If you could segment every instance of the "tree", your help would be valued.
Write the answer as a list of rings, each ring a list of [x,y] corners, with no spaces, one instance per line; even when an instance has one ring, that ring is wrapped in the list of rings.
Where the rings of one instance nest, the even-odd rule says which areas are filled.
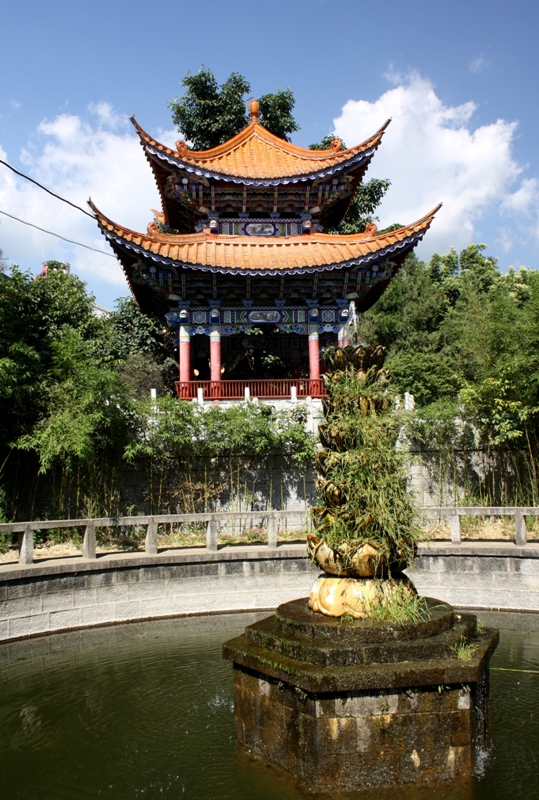
[[[349,234],[363,232],[368,224],[379,219],[373,214],[382,200],[391,184],[390,179],[380,179],[374,178],[364,184],[360,184],[345,217],[336,228],[327,230],[328,233]],[[308,147],[312,150],[323,150],[330,149],[335,137],[327,134],[319,143],[312,144]],[[347,149],[345,143],[341,140],[341,150]],[[393,227],[400,227],[400,225],[394,225]]]
[[[494,257],[485,255],[485,244],[471,244],[459,252],[453,249],[444,254],[434,254],[427,264],[412,255],[378,302],[362,317],[359,326],[360,337],[367,342],[379,342],[388,348],[387,366],[391,371],[393,384],[400,394],[411,392],[416,397],[417,411],[411,425],[411,438],[431,455],[436,452],[436,468],[446,481],[453,481],[458,473],[471,501],[511,504],[535,503],[539,494],[539,290],[539,273],[525,268],[502,275]],[[476,470],[480,451],[484,460],[483,472]]]
[[[82,281],[59,268],[53,263],[47,262],[48,276],[33,277],[13,266],[10,279],[0,282],[0,382],[2,389],[0,396],[0,445],[8,445],[38,422],[47,404],[47,396],[50,385],[55,382],[53,371],[53,347],[65,328],[76,329],[82,341],[95,339],[99,324],[92,313],[93,297],[87,295]]]
[[[105,366],[96,359],[93,342],[84,341],[78,330],[65,326],[52,344],[52,357],[47,396],[47,405],[38,424],[34,425],[32,431],[20,437],[15,444],[19,448],[33,451],[39,456],[40,472],[44,473],[57,464],[71,473],[77,465],[82,467],[86,473],[96,468],[103,471],[103,460],[98,456],[114,450],[122,451],[128,444],[133,423],[132,402],[128,386],[113,365]]]
[[[134,397],[141,399],[149,396],[152,388],[161,395],[170,393],[177,370],[177,364],[173,357],[175,350],[169,330],[159,325],[157,320],[143,313],[131,298],[121,298],[116,301],[116,309],[109,315],[100,319],[101,331],[96,346],[96,356],[107,364],[112,364],[122,375]]]
[[[331,148],[332,144],[336,137],[332,135],[327,135],[318,143],[313,143],[309,145],[309,149],[314,150],[326,150]],[[340,150],[347,149],[344,143],[341,139],[341,145]]]
[[[389,179],[383,179],[373,178],[366,183],[359,186],[352,202],[345,217],[336,228],[328,231],[329,233],[351,234],[365,231],[367,224],[378,220],[374,213],[376,209],[385,195],[391,183]],[[390,227],[401,227],[398,224]]]
[[[238,73],[232,73],[220,87],[211,69],[202,68],[194,75],[188,73],[180,82],[186,91],[181,97],[167,103],[172,112],[172,119],[192,147],[197,150],[210,149],[230,139],[248,124],[249,119],[246,115],[245,98],[252,88],[246,78]],[[273,133],[283,139],[288,139],[288,135],[299,129],[292,115],[295,100],[292,91],[288,89],[263,96],[259,100],[262,124]]]
[[[292,115],[292,113],[295,103],[295,99],[292,92],[289,88],[285,90],[277,89],[275,93],[262,96],[259,100],[259,106],[262,124],[270,131],[277,136],[287,141],[290,141],[289,134],[300,129]]]

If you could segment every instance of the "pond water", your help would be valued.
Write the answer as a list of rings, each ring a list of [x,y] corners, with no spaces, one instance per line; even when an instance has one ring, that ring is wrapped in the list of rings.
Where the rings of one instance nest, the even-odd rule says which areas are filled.
[[[32,800],[83,800],[90,797],[117,800],[189,798],[199,800],[301,800],[315,795],[304,793],[270,768],[237,751],[234,735],[231,664],[221,660],[221,642],[240,633],[246,625],[268,614],[236,614],[157,621],[89,630],[0,645],[0,798]],[[363,800],[504,800],[517,793],[520,800],[539,798],[538,756],[539,750],[539,616],[522,614],[482,614],[480,619],[501,628],[501,642],[492,662],[491,689],[493,717],[492,742],[483,756],[479,774],[466,785],[400,789],[361,793]]]

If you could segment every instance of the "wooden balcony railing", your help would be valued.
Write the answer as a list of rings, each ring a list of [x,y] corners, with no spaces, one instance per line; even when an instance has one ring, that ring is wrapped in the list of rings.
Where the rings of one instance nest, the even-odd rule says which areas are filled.
[[[322,379],[313,380],[309,379],[267,379],[263,380],[243,380],[203,381],[175,382],[178,398],[186,400],[196,399],[201,389],[203,400],[235,400],[244,399],[247,393],[250,398],[269,399],[284,399],[293,397],[295,388],[295,396],[299,399],[308,397],[319,398],[327,395]]]

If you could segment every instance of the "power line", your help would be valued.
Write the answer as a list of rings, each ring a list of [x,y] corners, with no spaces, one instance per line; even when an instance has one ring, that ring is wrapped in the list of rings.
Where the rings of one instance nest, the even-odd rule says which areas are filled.
[[[18,218],[4,211],[0,210],[0,213],[8,217],[21,223],[34,228],[42,232],[60,239],[68,243],[73,244],[109,257],[115,258],[115,256],[111,254],[84,244],[66,238],[60,235],[42,228],[38,226]]]
[[[93,219],[97,219],[95,216],[84,209],[57,194],[30,177],[18,170],[7,162],[0,158],[0,163],[4,164],[8,168],[18,175],[31,182],[52,196],[80,211]]]

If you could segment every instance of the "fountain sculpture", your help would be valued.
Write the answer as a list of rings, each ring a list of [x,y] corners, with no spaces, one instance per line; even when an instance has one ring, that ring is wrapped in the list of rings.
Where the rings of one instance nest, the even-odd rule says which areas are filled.
[[[239,744],[313,788],[359,789],[366,786],[447,781],[472,775],[476,753],[487,737],[489,662],[499,639],[497,630],[479,628],[474,614],[457,614],[446,602],[420,597],[402,570],[414,559],[418,534],[412,500],[406,486],[403,450],[396,445],[401,425],[387,386],[389,375],[384,368],[384,348],[359,346],[327,350],[325,421],[319,428],[323,449],[316,455],[321,477],[317,485],[323,505],[313,511],[317,535],[308,537],[308,555],[323,571],[308,597],[281,605],[275,615],[249,626],[243,635],[224,644],[223,656],[233,662],[236,731]]]

